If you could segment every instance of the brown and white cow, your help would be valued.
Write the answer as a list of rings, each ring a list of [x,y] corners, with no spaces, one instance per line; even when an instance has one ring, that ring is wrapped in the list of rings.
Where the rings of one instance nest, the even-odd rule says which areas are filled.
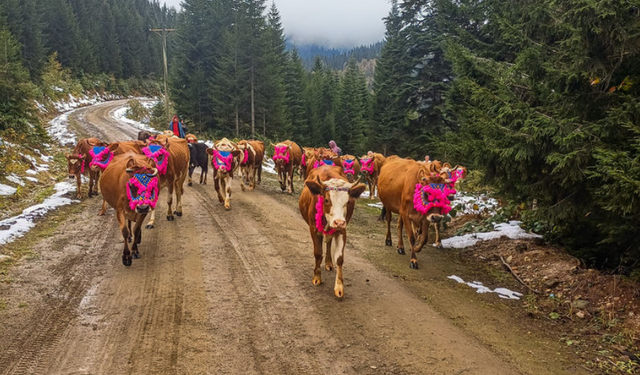
[[[305,186],[299,199],[299,209],[302,216],[308,225],[313,244],[315,261],[314,275],[312,281],[313,285],[320,285],[322,281],[321,276],[321,267],[323,255],[323,243],[326,247],[325,269],[329,271],[336,265],[336,277],[334,287],[334,293],[339,298],[344,297],[344,288],[342,266],[343,266],[347,236],[347,225],[353,214],[355,206],[355,201],[366,189],[365,184],[359,184],[359,180],[354,183],[349,182],[339,166],[330,166],[326,165],[311,171],[305,182]]]
[[[186,140],[172,136],[159,135],[156,139],[149,141],[147,146],[142,148],[143,153],[154,160],[157,166],[160,184],[160,189],[167,187],[168,191],[167,200],[167,212],[166,216],[168,221],[174,221],[174,215],[182,217],[182,196],[184,192],[184,183],[188,173],[190,158],[190,153]],[[152,210],[146,228],[150,229],[155,227],[155,210]],[[174,191],[176,198],[176,206],[175,211],[172,211],[173,197]]]
[[[376,153],[369,151],[367,155],[362,156],[360,159],[361,170],[362,174],[366,177],[369,187],[370,199],[374,199],[376,191],[378,184],[378,179],[380,171],[385,162],[386,158],[382,154]]]
[[[237,145],[241,153],[240,156],[240,161],[241,187],[244,192],[245,190],[245,184],[249,185],[249,190],[251,191],[255,189],[256,183],[256,175],[257,177],[257,183],[261,182],[262,167],[265,151],[265,146],[262,141],[252,140],[241,140]]]
[[[308,164],[314,156],[316,150],[315,148],[307,147],[303,147],[302,150],[303,150],[301,162],[299,169],[300,180],[305,180],[307,176],[307,168]]]
[[[434,223],[436,236],[435,243],[437,247],[441,247],[440,237],[438,224],[451,208],[448,196],[456,193],[448,187],[447,182],[441,175],[431,173],[425,163],[415,161],[411,159],[402,159],[396,156],[392,156],[387,159],[381,171],[378,183],[379,194],[387,224],[386,240],[385,245],[392,246],[390,227],[392,213],[399,214],[398,225],[398,239],[397,250],[399,254],[405,254],[402,232],[403,227],[405,227],[411,246],[411,259],[410,266],[413,270],[418,268],[416,253],[421,251],[428,240],[430,226]]]
[[[140,259],[138,246],[141,242],[141,229],[144,219],[157,203],[159,191],[159,177],[154,161],[145,156],[129,152],[114,157],[112,161],[104,172],[100,184],[103,197],[116,211],[116,216],[124,241],[124,247],[122,261],[125,266],[131,266],[133,258]],[[133,236],[132,252],[129,249],[128,241],[130,241]],[[132,231],[131,222],[136,223]]]
[[[197,143],[198,141],[197,137],[193,134],[190,133],[185,136],[185,141],[186,139],[187,143]]]
[[[302,149],[294,141],[287,140],[274,145],[274,154],[272,158],[275,163],[275,168],[278,174],[278,178],[282,192],[286,190],[290,193],[294,193],[293,178],[294,170],[300,166],[302,158]]]
[[[81,183],[81,176],[86,174],[89,178],[89,189],[88,196],[91,197],[98,194],[97,187],[101,169],[91,167],[93,159],[92,153],[95,147],[105,147],[108,145],[96,138],[89,138],[87,139],[80,139],[74,149],[72,154],[66,154],[66,158],[68,162],[68,175],[69,179],[76,179],[77,185],[77,197],[78,199],[82,198]]]
[[[212,158],[211,162],[213,167],[213,173],[216,192],[220,203],[223,203],[226,210],[230,210],[231,184],[233,177],[233,171],[237,168],[236,164],[237,158],[241,153],[237,145],[226,138],[215,142],[213,148],[208,148],[207,152]]]
[[[356,178],[356,177],[360,175],[361,170],[361,166],[359,162],[355,156],[351,155],[343,155],[341,158],[342,166],[345,174],[350,182],[353,182]]]

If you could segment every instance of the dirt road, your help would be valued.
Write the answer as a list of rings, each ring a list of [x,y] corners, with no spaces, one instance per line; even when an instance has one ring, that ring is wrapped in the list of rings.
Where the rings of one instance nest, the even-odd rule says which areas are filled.
[[[111,208],[106,217],[96,217],[101,201],[97,198],[84,200],[82,207],[64,218],[52,235],[37,242],[33,250],[38,256],[11,269],[11,283],[0,285],[0,299],[7,302],[7,308],[0,310],[0,374],[487,374],[522,374],[528,359],[512,357],[491,348],[441,314],[391,276],[384,273],[349,247],[371,245],[357,235],[347,248],[345,264],[345,300],[339,301],[333,295],[334,272],[323,272],[324,283],[317,288],[311,284],[314,263],[308,231],[295,206],[269,186],[258,187],[258,191],[242,193],[235,181],[231,212],[226,212],[217,201],[211,179],[209,185],[187,187],[183,200],[184,216],[173,222],[158,220],[155,230],[144,230],[140,258],[128,269],[121,264],[122,241]],[[125,102],[117,101],[85,108],[72,115],[75,128],[85,135],[95,135],[110,141],[133,138],[137,131],[108,118],[110,113]],[[159,207],[163,209],[167,190],[160,197]]]

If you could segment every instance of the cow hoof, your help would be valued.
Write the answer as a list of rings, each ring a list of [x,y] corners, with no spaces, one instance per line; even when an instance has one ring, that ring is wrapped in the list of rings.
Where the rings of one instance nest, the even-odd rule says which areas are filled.
[[[312,281],[313,285],[318,286],[321,284],[321,278],[316,276],[315,275]]]
[[[132,242],[132,238],[130,235],[127,239],[129,244],[130,243]]]
[[[105,212],[101,211],[98,213],[98,216],[105,216]]]
[[[167,221],[174,221],[174,216],[167,216]]]
[[[344,291],[342,287],[341,287],[334,289],[335,295],[337,298],[341,298],[344,297]]]
[[[177,217],[182,217],[182,212],[174,211],[174,215],[179,216]]]
[[[122,258],[124,267],[125,266],[128,267],[132,265],[132,258],[130,257],[128,258],[124,256]]]
[[[191,187],[192,185],[191,181],[190,183],[189,181],[188,186]]]
[[[327,263],[326,265],[325,263],[325,269],[328,271],[332,271],[333,269],[333,265],[331,263]]]
[[[242,182],[241,187],[241,189],[244,193],[246,190],[246,188],[244,184]]]
[[[155,228],[155,225],[151,224],[147,224],[145,228],[147,229],[151,229]]]
[[[225,206],[225,210],[228,210],[226,211],[230,210],[231,206],[230,208],[230,204],[225,203],[224,208]]]
[[[133,259],[140,259],[141,257],[142,256],[138,253],[133,253],[132,256]]]
[[[412,269],[416,269],[416,271],[419,267],[418,266],[417,260],[412,259],[410,263],[410,268]]]
[[[398,248],[397,250],[398,254],[403,255],[405,255],[405,251],[404,248],[400,247],[402,248]]]
[[[438,249],[443,249],[443,246],[440,242],[438,245],[437,243],[435,247]]]
[[[385,246],[392,246],[392,240],[390,239],[386,239],[385,242]]]

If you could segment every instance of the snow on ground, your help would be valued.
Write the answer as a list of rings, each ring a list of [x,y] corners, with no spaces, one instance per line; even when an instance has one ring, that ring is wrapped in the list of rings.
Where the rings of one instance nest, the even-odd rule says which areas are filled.
[[[266,159],[263,163],[263,171],[267,173],[273,174],[277,174],[276,170],[275,169],[275,164],[272,159]]]
[[[482,233],[472,233],[460,236],[453,237],[441,240],[444,248],[464,248],[472,246],[481,241],[495,239],[505,236],[511,239],[523,239],[540,238],[543,236],[527,232],[520,227],[521,221],[511,221],[507,223],[494,224],[494,231]]]
[[[142,122],[137,121],[130,119],[126,117],[126,113],[129,108],[128,106],[124,106],[113,111],[110,115],[111,117],[120,122],[122,122],[132,126],[136,128],[154,133],[157,133],[157,130]],[[141,103],[146,107],[148,106],[152,107],[158,102],[151,102],[145,101]]]
[[[35,226],[35,220],[42,217],[48,212],[54,209],[78,201],[63,197],[63,196],[76,189],[76,185],[65,181],[56,184],[54,188],[56,192],[42,203],[37,205],[32,206],[24,210],[20,215],[0,221],[0,246],[9,243],[22,236]],[[2,185],[0,183],[0,190]]]
[[[6,177],[6,178],[8,181],[21,186],[24,186],[25,184],[21,178],[15,174],[12,174]]]
[[[512,291],[506,288],[497,288],[493,290],[485,286],[480,282],[476,281],[470,282],[466,282],[461,278],[455,275],[446,277],[449,279],[455,280],[456,282],[467,285],[472,288],[476,289],[477,293],[481,294],[488,293],[496,293],[500,298],[507,299],[519,300],[523,295],[520,293]]]
[[[9,196],[15,194],[17,191],[17,189],[8,185],[2,184],[0,182],[0,196]]]
[[[367,204],[368,206],[378,208],[382,210],[383,209],[383,205],[382,202],[376,202],[378,203],[373,203]],[[360,196],[363,198],[364,198],[364,196]]]
[[[492,198],[485,194],[475,194],[459,192],[452,202],[452,208],[457,209],[460,214],[486,214],[490,216],[495,215],[499,205],[498,201],[496,199]]]
[[[76,138],[74,134],[68,129],[69,122],[68,121],[69,115],[78,110],[79,109],[74,109],[76,110],[71,110],[55,118],[49,122],[49,126],[47,129],[48,134],[53,138],[57,140],[62,146],[75,145],[76,143]]]

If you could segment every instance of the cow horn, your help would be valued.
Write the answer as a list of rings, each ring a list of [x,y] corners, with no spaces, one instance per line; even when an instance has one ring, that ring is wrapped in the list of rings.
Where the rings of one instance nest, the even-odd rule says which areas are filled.
[[[158,169],[157,168],[153,168],[151,171],[153,172],[150,175],[153,177],[157,176],[158,172]]]
[[[325,182],[321,180],[319,175],[316,176],[316,181],[321,185],[326,187],[328,186]]]
[[[353,183],[351,185],[349,188],[351,188],[358,185],[360,182],[362,178],[361,174],[359,177],[358,175],[358,179]]]
[[[134,172],[133,169],[129,168],[127,168],[126,171],[126,173],[130,174]]]
[[[276,145],[271,142],[270,141],[270,145],[274,147],[276,147]]]

